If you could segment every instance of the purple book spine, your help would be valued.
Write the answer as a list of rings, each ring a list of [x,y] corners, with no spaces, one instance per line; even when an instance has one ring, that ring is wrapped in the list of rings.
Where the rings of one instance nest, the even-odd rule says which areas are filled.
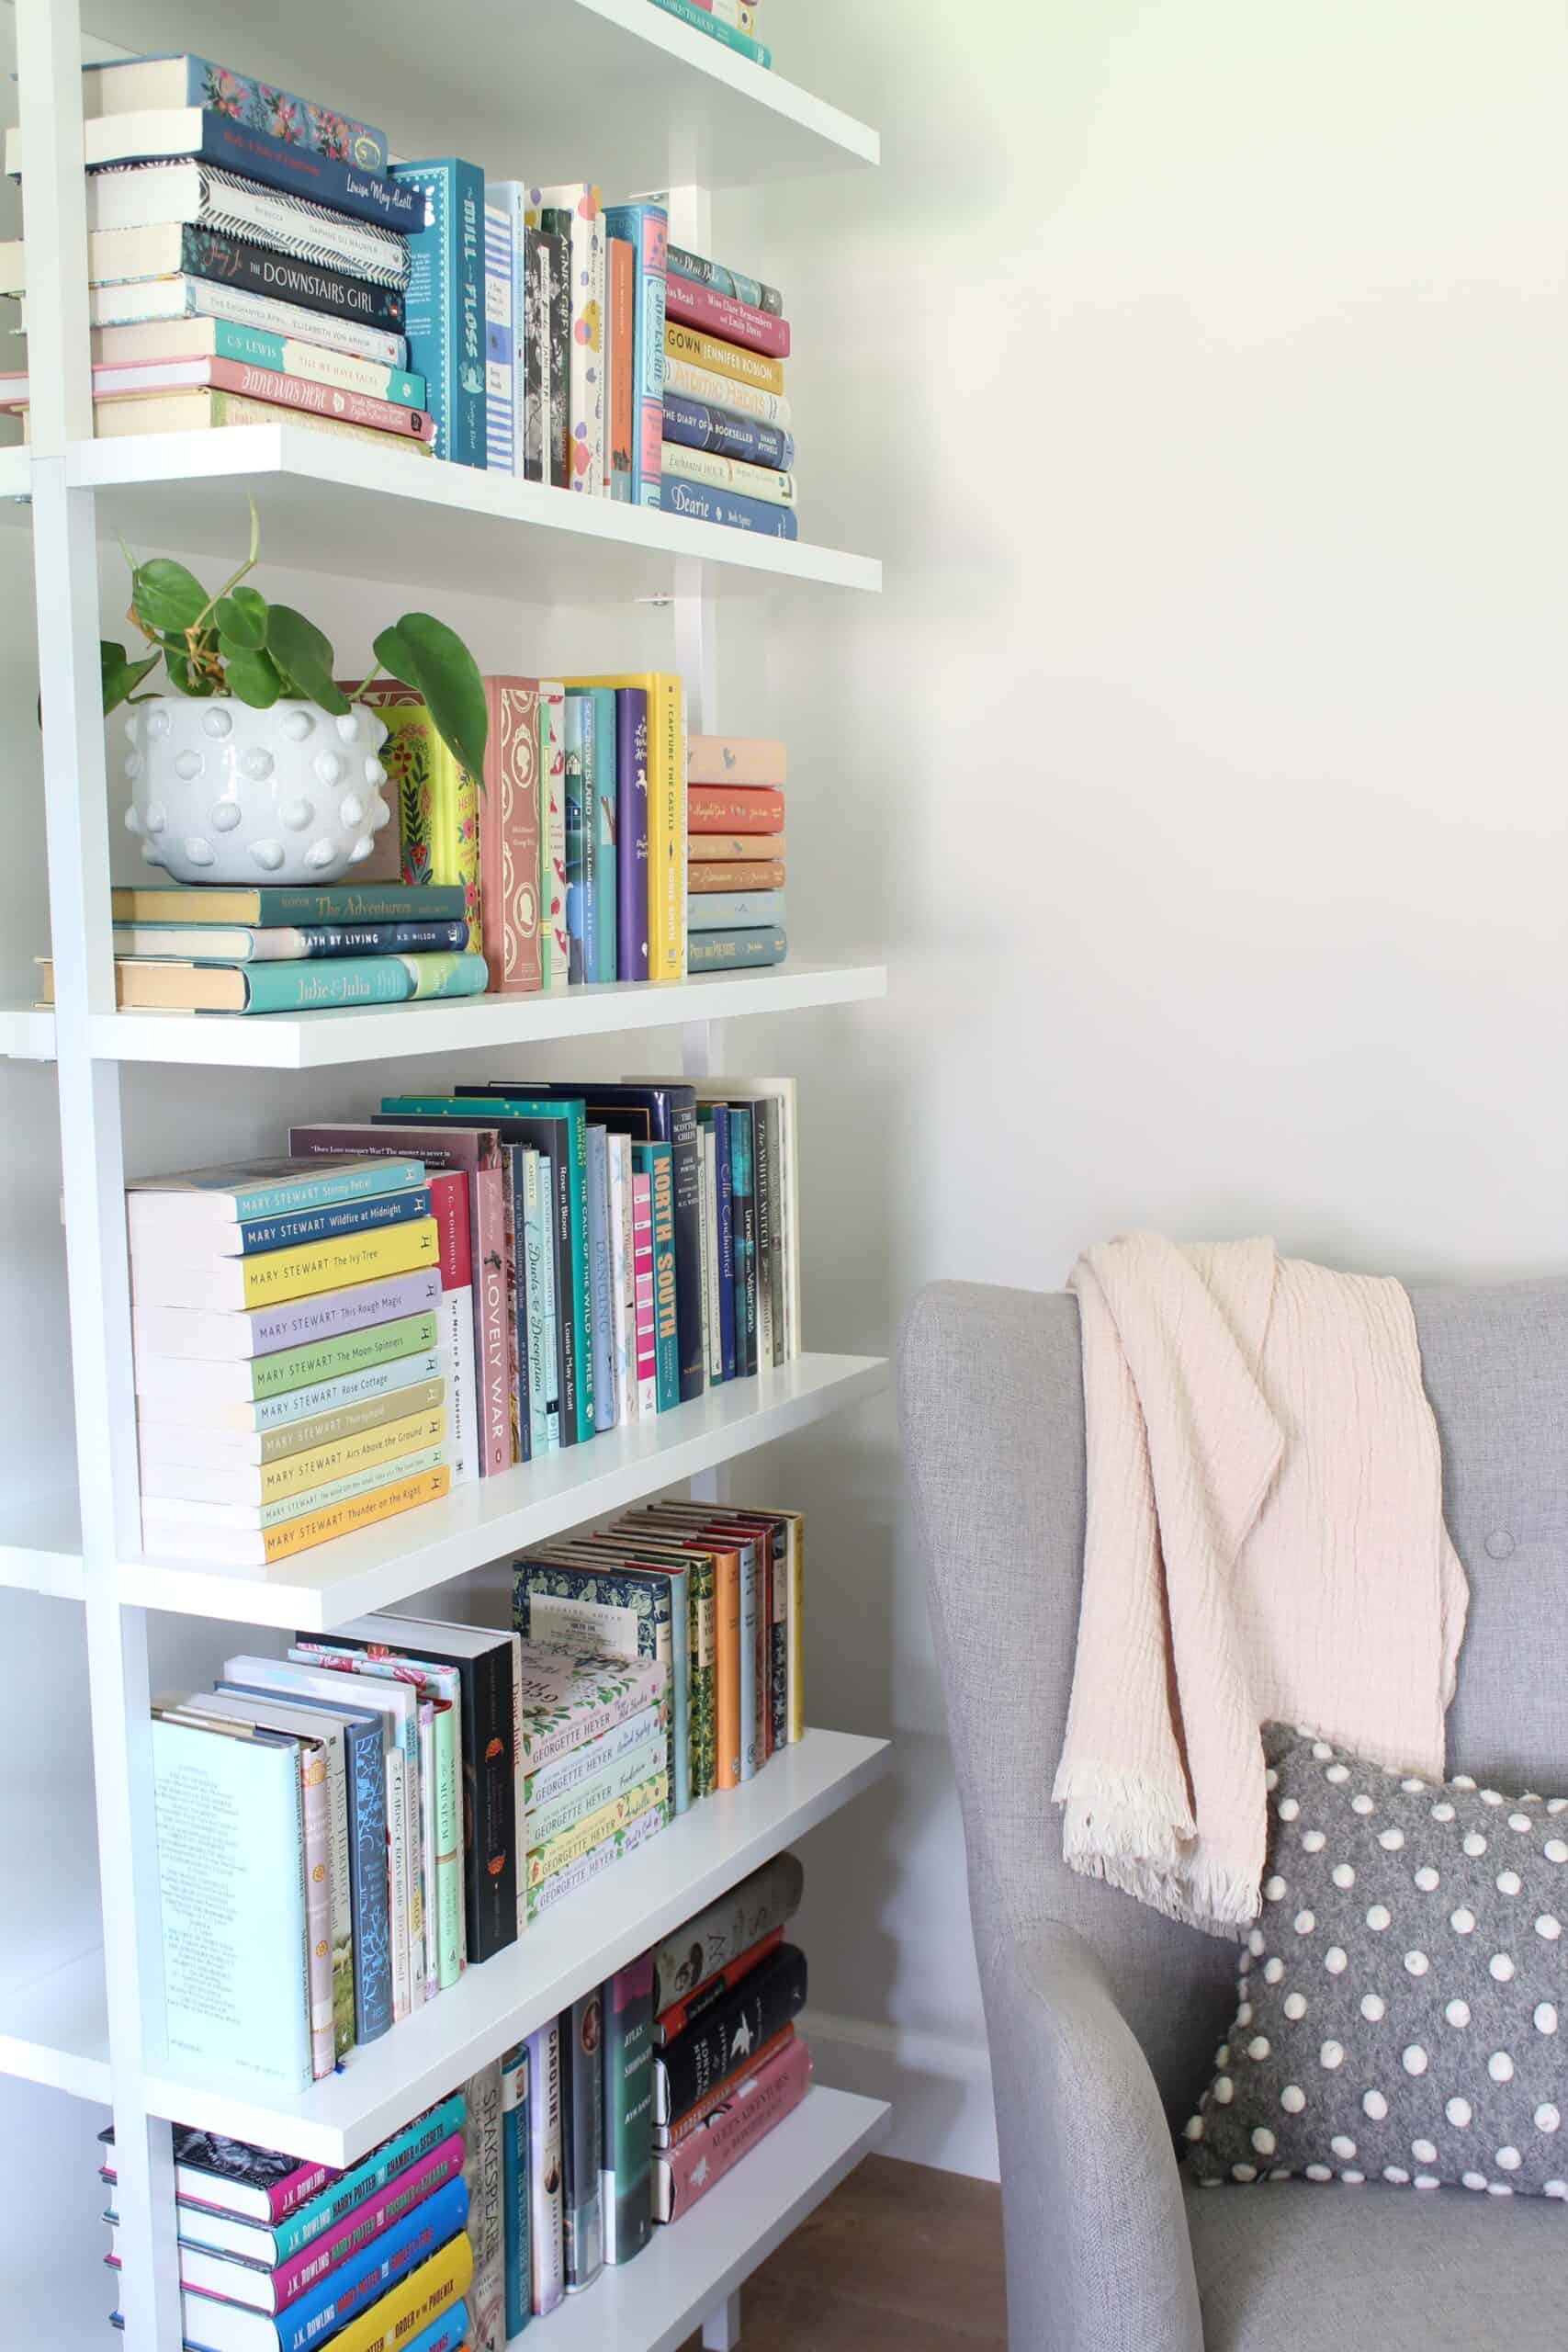
[[[275,1308],[257,1311],[254,1324],[254,1351],[258,1355],[297,1346],[340,1332],[440,1306],[440,1275],[437,1268],[427,1268],[378,1283],[360,1283],[321,1296],[280,1304]]]
[[[649,979],[648,695],[643,687],[616,690],[617,760],[617,974],[624,979]]]

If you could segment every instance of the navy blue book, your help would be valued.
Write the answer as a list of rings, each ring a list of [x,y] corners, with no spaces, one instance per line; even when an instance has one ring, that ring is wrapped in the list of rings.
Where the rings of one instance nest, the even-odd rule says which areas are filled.
[[[383,1719],[379,1713],[352,1710],[352,1690],[344,1691],[348,1705],[295,1691],[220,1680],[218,1690],[270,1701],[286,1698],[288,1705],[342,1719],[344,1726],[356,2044],[362,2044],[387,2032],[393,2022]]]
[[[344,162],[299,143],[282,140],[212,110],[199,116],[199,131],[181,152],[185,155],[222,167],[272,189],[299,196],[348,216],[406,233],[418,224],[421,210],[416,192],[380,172]],[[130,129],[143,118],[129,115],[91,119],[86,128],[90,169],[137,162],[172,160],[167,148],[124,148],[111,155],[97,151],[113,146],[121,122]]]
[[[661,503],[666,510],[708,522],[792,541],[798,537],[798,518],[795,509],[667,475],[661,484]],[[411,368],[419,366],[411,352]]]
[[[321,1208],[254,1220],[237,1225],[239,1250],[226,1254],[247,1256],[257,1252],[318,1242],[368,1229],[376,1229],[430,1216],[429,1188],[420,1187]]]
[[[414,196],[415,210],[410,235],[412,275],[405,300],[410,370],[425,377],[428,412],[435,418],[434,456],[479,469],[487,467],[483,234],[484,177],[476,166],[455,157],[394,165],[391,178]]]
[[[603,1125],[589,1125],[586,1129],[588,1158],[588,1200],[592,1308],[592,1340],[594,1355],[594,1422],[597,1432],[608,1432],[616,1426],[612,1283],[607,1130]]]
[[[790,470],[795,463],[795,444],[792,433],[760,420],[717,409],[705,402],[666,390],[663,401],[662,439],[780,470]]]

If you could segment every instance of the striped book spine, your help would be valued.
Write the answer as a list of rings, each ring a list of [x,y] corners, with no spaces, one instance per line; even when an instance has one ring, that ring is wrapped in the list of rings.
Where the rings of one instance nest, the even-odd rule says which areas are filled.
[[[520,353],[514,313],[514,223],[509,209],[488,200],[491,192],[488,190],[484,214],[484,254],[486,469],[511,475],[516,471],[516,425],[519,395],[518,370]]]

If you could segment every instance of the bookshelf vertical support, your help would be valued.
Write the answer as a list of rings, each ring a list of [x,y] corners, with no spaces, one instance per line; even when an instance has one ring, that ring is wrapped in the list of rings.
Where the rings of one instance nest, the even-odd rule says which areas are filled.
[[[704,2352],[739,2352],[741,2330],[740,2294],[736,2290],[703,2321],[702,2342]]]

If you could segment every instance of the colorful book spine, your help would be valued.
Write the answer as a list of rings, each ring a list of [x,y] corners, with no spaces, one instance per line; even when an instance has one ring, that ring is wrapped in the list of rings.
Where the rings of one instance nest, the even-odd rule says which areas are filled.
[[[545,2316],[563,2301],[565,2290],[563,2233],[561,2097],[561,2056],[558,2021],[552,2021],[527,2038],[528,2087],[528,2181],[531,2307],[533,2316]]]
[[[599,188],[588,184],[529,190],[530,223],[565,235],[570,292],[570,343],[568,365],[568,486],[578,492],[599,495],[604,475],[605,421],[604,364],[604,254],[605,225]]]
[[[798,539],[798,515],[793,507],[671,476],[665,481],[661,503],[668,511],[683,514],[690,518],[791,541]]]
[[[709,1110],[709,1123],[713,1136],[717,1182],[718,1286],[719,1339],[724,1379],[730,1380],[737,1376],[734,1311],[734,1226],[733,1179],[730,1125],[727,1110],[717,1107]]]
[[[778,288],[700,256],[672,243],[668,249],[668,267],[670,274],[707,288],[780,319],[784,315],[783,297]]]
[[[664,336],[665,361],[682,361],[736,384],[756,388],[778,396],[784,393],[784,372],[781,359],[707,334],[679,320],[667,317]],[[411,352],[411,364],[417,364]]]
[[[615,689],[616,722],[616,864],[615,942],[618,975],[625,979],[646,979],[649,977],[649,695],[645,687],[627,686]]]
[[[424,2200],[462,2171],[465,2143],[460,2132],[453,2132],[423,2158],[385,2183],[330,2229],[324,2230],[278,2263],[273,2274],[275,2299],[279,2310],[288,2305],[396,2225]],[[178,2217],[182,2240],[200,2243],[201,2218],[195,2210],[182,2205]]]
[[[636,1364],[638,1396],[638,1418],[648,1418],[658,1411],[658,1374],[651,1177],[646,1169],[637,1169],[634,1152],[634,1251],[636,1328]]]
[[[655,1736],[663,1737],[662,1702],[657,1701],[530,1772],[525,1778],[525,1804],[528,1819],[617,1768],[627,1758],[637,1758]]]
[[[402,368],[331,349],[325,345],[225,320],[213,320],[210,326],[210,353],[214,357],[362,391],[410,409],[423,410],[426,404],[424,379]],[[117,360],[107,338],[122,331],[106,330],[104,366],[141,364],[130,359]]]
[[[184,97],[166,101],[209,111],[219,120],[319,156],[378,174],[387,168],[388,142],[384,130],[194,54],[163,62],[184,69]],[[84,64],[83,109],[89,119],[115,118],[118,60]]]
[[[329,1505],[318,1503],[317,1508],[255,1531],[244,1546],[244,1565],[265,1566],[441,1498],[449,1490],[450,1476],[447,1466],[416,1467],[423,1457],[413,1457],[388,1466],[400,1474],[395,1479]],[[199,1558],[209,1555],[212,1537],[205,1527],[158,1521],[148,1539],[150,1547],[175,1557]]]
[[[688,877],[689,892],[701,896],[716,893],[739,892],[749,895],[759,892],[783,891],[787,875],[784,859],[773,860],[750,860],[728,864],[704,860],[693,867]]]
[[[654,2019],[653,2038],[656,2048],[667,2046],[779,1948],[783,1939],[783,1927],[780,1923],[724,1964],[723,1968],[665,2009]]]
[[[673,443],[666,446],[665,469],[667,477],[747,497],[767,504],[794,506],[797,498],[795,475],[737,458]]]
[[[481,941],[493,992],[518,993],[538,990],[542,979],[540,893],[541,823],[539,736],[539,688],[534,681],[491,675],[484,680],[490,723],[483,792],[478,806],[479,865]]]
[[[751,418],[780,429],[789,429],[793,421],[791,403],[786,396],[760,385],[745,382],[684,356],[667,354],[665,359],[665,390],[705,403],[734,417]]]
[[[728,25],[722,17],[698,4],[698,0],[653,0],[653,4],[685,24],[716,40],[739,55],[765,69],[772,68],[772,52],[768,47]]]
[[[302,376],[281,372],[247,363],[214,358],[204,363],[207,382],[209,388],[331,420],[428,442],[434,440],[434,423],[426,412]]]
[[[663,1802],[650,1804],[578,1860],[559,1869],[536,1887],[529,1889],[527,1898],[529,1921],[535,1920],[636,1850],[668,1826],[670,1807]]]
[[[514,314],[513,219],[505,206],[490,200],[495,192],[487,188],[484,214],[484,281],[486,468],[505,475],[516,471],[516,428],[519,399],[518,372],[520,347]]]
[[[688,785],[688,823],[693,833],[739,831],[753,838],[784,831],[784,805],[783,791],[776,786],[708,782],[691,779]]]
[[[324,1746],[301,1743],[299,1749],[304,1831],[307,1954],[312,2078],[321,2081],[332,2073],[336,2063],[333,1923],[332,1827],[329,1802],[327,1758]]]
[[[467,2295],[473,2275],[472,2247],[466,2231],[460,2230],[435,2252],[380,2295],[373,2304],[342,2327],[333,2338],[335,2352],[458,2352],[466,2338],[466,2318],[459,2300]]]
[[[601,2195],[605,2259],[613,2263],[629,2262],[647,2244],[651,2232],[651,1962],[645,1954],[611,1978],[604,1988],[604,2143]]]
[[[482,174],[472,164],[452,158],[394,165],[391,177],[417,193],[423,221],[409,234],[412,271],[405,301],[410,367],[425,377],[435,426],[435,455],[473,467],[484,468],[487,447],[484,336],[483,236],[484,193]]]
[[[274,1304],[239,1315],[208,1314],[190,1309],[149,1307],[132,1314],[137,1354],[207,1358],[260,1357],[288,1351],[291,1361],[277,1370],[254,1366],[253,1380],[257,1396],[295,1383],[301,1360],[325,1361],[309,1343],[369,1326],[439,1310],[439,1271],[429,1267],[384,1281],[360,1283],[323,1295]]]
[[[142,1306],[205,1306],[210,1304],[245,1309],[302,1298],[435,1264],[439,1242],[433,1216],[238,1257],[226,1255],[180,1265],[145,1240],[135,1251],[138,1300]]]
[[[243,967],[247,998],[243,1012],[254,1015],[330,1009],[439,997],[459,997],[483,991],[488,975],[482,956],[466,953],[459,955],[389,956],[333,958],[294,965],[279,963]]]
[[[631,503],[657,508],[660,503],[664,366],[666,347],[665,308],[668,215],[661,205],[637,204],[609,208],[604,218],[607,235],[630,244],[634,256],[633,346],[636,354]]]
[[[585,689],[583,808],[586,898],[585,976],[595,984],[612,984],[618,978],[617,829],[617,762],[616,700],[614,689]]]
[[[564,780],[566,858],[566,916],[569,980],[571,985],[581,985],[586,977],[584,967],[587,888],[584,873],[583,782],[583,743],[585,715],[581,692],[569,689],[566,697]]]
[[[785,892],[782,888],[757,891],[713,890],[694,896],[688,910],[688,934],[707,932],[784,927],[786,918]]]
[[[728,294],[671,272],[667,280],[666,318],[689,325],[705,334],[781,360],[790,356],[791,340],[789,322]]]
[[[794,435],[758,420],[729,414],[708,403],[667,389],[664,397],[662,428],[664,443],[680,445],[694,450],[709,452],[755,466],[786,471],[795,465]]]
[[[410,888],[447,887],[461,889],[463,913],[474,940],[484,936],[479,851],[480,797],[478,782],[461,765],[436,729],[418,691],[392,679],[376,679],[367,687],[347,689],[378,711],[389,731],[379,752],[390,789],[396,793],[404,880]],[[485,957],[455,959],[476,964],[484,976],[476,982],[479,989],[488,986],[490,972]]]
[[[445,1404],[447,1387],[439,1354],[412,1360],[415,1375],[409,1381],[332,1407],[308,1419],[284,1421],[274,1427],[245,1430],[180,1418],[169,1400],[155,1400],[139,1411],[138,1436],[143,1472],[180,1464],[212,1469],[255,1468],[329,1445],[411,1414],[434,1412]]]
[[[761,928],[717,932],[699,932],[689,941],[689,967],[692,973],[731,971],[764,968],[784,963],[787,956],[787,934],[782,928]]]
[[[232,1245],[226,1236],[221,1254],[245,1257],[263,1251],[280,1251],[322,1244],[359,1233],[416,1221],[431,1215],[429,1187],[419,1186],[312,1210],[299,1210],[275,1216],[235,1222]],[[136,1193],[129,1197],[133,1246],[137,1229]]]
[[[617,1413],[620,1424],[628,1424],[637,1418],[637,1385],[635,1363],[635,1284],[631,1145],[628,1137],[614,1134],[608,1138],[611,1181],[612,1272]]]
[[[675,2222],[804,2099],[810,2083],[811,2063],[807,2043],[795,2036],[761,2066],[741,2077],[722,2108],[715,2110],[703,2128],[655,2156],[653,2190],[655,2220],[664,2222]]]
[[[605,334],[607,425],[606,429],[607,493],[620,503],[631,502],[634,464],[636,273],[634,249],[626,240],[606,234],[607,288]]]
[[[785,1942],[721,1996],[679,2037],[656,2052],[654,2063],[654,2109],[656,2122],[672,2122],[786,2023],[795,2022],[804,2006],[807,1988],[807,1958],[798,1947]]]
[[[236,120],[227,113],[206,107],[197,140],[184,151],[192,158],[235,173],[272,189],[296,195],[352,217],[411,234],[416,219],[416,206],[382,164],[367,165]],[[87,148],[90,164],[95,144],[106,152],[121,141],[112,117],[88,123]],[[120,153],[113,161],[168,160],[164,155],[141,159]]]
[[[559,1410],[556,1382],[557,1346],[554,1329],[553,1253],[548,1246],[547,1201],[541,1191],[541,1155],[528,1149],[524,1153],[525,1219],[523,1245],[525,1273],[526,1360],[531,1459],[539,1457],[559,1447]]]
[[[662,1413],[680,1403],[680,1347],[677,1315],[674,1251],[673,1180],[670,1145],[656,1143],[634,1144],[634,1170],[649,1180],[652,1228],[652,1269],[657,1385],[655,1409]]]
[[[707,2092],[674,2123],[652,2125],[652,2143],[655,2152],[667,2152],[700,2132],[718,2108],[726,2106],[742,2080],[755,2074],[797,2038],[792,2023],[766,2041],[728,2076],[714,2084]]]
[[[525,223],[523,233],[523,352],[521,473],[524,479],[543,484],[549,481],[551,258],[548,243],[539,231]],[[518,184],[507,183],[509,191]]]
[[[567,926],[566,751],[566,691],[563,684],[551,681],[539,684],[539,704],[541,818],[541,906],[540,923],[544,989],[554,992],[567,988],[570,975],[570,939]]]
[[[502,2352],[508,2334],[505,2298],[502,2086],[502,2062],[492,2061],[468,2080],[463,2091],[468,2114],[465,2132],[463,2175],[469,2188],[468,2235],[473,2255],[473,2277],[469,2299],[470,2315],[469,2352]]]
[[[609,1561],[600,1567],[556,1557],[536,1560],[526,1555],[515,1563],[513,1573],[513,1623],[522,1638],[535,1644],[594,1650],[607,1657],[640,1657],[660,1663],[671,1691],[663,1760],[679,1811],[689,1805],[689,1621],[684,1589],[674,1576],[652,1575]],[[531,1864],[530,1878],[536,1882],[568,1857],[558,1852]],[[623,1818],[630,1818],[629,1791],[604,1801],[624,1805]],[[531,1846],[544,1843],[530,1835]]]
[[[541,229],[541,275],[547,309],[545,326],[547,352],[541,373],[547,405],[544,422],[546,471],[543,479],[552,487],[569,488],[570,476],[570,369],[571,323],[570,234]]]
[[[468,2188],[460,2177],[451,2178],[356,2255],[328,2275],[320,2287],[288,2306],[275,2318],[279,2352],[306,2352],[324,2335],[342,2329],[362,2313],[370,2311],[397,2281],[429,2259],[464,2227],[468,2211]],[[191,2333],[197,2343],[205,2341],[198,2320]]]
[[[591,1341],[594,1356],[594,1424],[597,1433],[608,1433],[617,1425],[612,1301],[612,1263],[608,1137],[603,1126],[588,1126],[588,1196],[592,1308]]]
[[[601,1809],[631,1793],[666,1768],[668,1749],[664,1724],[656,1724],[642,1741],[611,1760],[581,1783],[528,1812],[525,1839],[530,1853],[566,1835]]]
[[[433,1172],[431,1182],[442,1290],[443,1319],[443,1355],[449,1455],[455,1484],[479,1476],[481,1408],[477,1385],[473,1282],[468,1179],[460,1170]]]
[[[523,2332],[532,2316],[532,2280],[529,2178],[529,2047],[520,2042],[505,2053],[501,2063],[504,2264],[504,2324],[507,2341]]]
[[[590,2286],[602,2271],[604,2259],[601,2183],[604,2132],[603,2059],[604,2006],[601,1989],[595,1988],[576,2000],[558,2020],[561,2039],[563,2266],[567,2292],[576,2293]]]

